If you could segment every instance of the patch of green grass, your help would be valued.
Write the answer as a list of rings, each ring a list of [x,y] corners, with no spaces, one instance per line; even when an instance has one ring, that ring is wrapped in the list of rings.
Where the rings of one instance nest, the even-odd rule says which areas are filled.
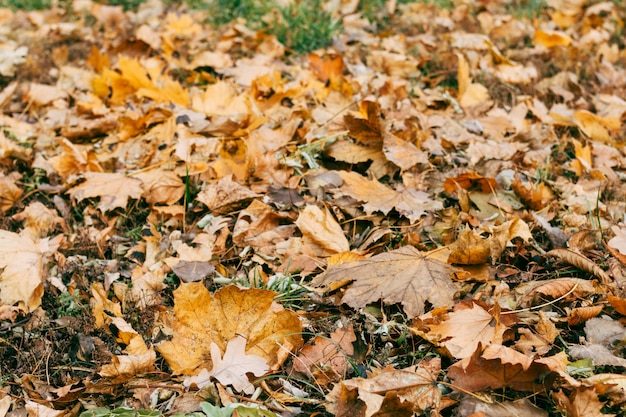
[[[325,3],[321,0],[297,0],[287,6],[283,7],[277,9],[278,13],[274,14],[275,18],[268,28],[268,32],[275,35],[281,43],[294,53],[301,54],[306,53],[321,48],[329,46],[332,42],[332,38],[341,29],[341,22],[333,17],[323,7]]]
[[[185,1],[191,7],[197,9],[204,9],[208,11],[209,15],[209,21],[216,26],[222,25],[241,18],[245,19],[249,27],[253,29],[259,29],[263,27],[262,17],[271,11],[274,6],[273,1],[269,0],[190,0]]]
[[[514,16],[519,19],[524,18],[531,20],[539,16],[542,12],[546,5],[546,0],[513,0],[507,6],[508,11]]]
[[[32,10],[42,10],[51,7],[53,1],[49,0],[0,0],[0,7],[15,9]]]

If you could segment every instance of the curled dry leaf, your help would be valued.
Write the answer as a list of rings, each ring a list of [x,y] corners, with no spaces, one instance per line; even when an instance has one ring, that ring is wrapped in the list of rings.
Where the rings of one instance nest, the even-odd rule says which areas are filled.
[[[317,276],[312,282],[312,286],[329,288],[334,282],[352,281],[342,298],[343,302],[355,308],[361,308],[380,299],[387,304],[401,303],[408,316],[413,317],[423,314],[426,301],[436,307],[452,306],[456,288],[450,277],[457,269],[438,259],[436,251],[422,253],[413,247],[408,246],[374,256],[368,259],[346,263],[329,268],[326,272]]]
[[[587,257],[577,252],[567,249],[554,249],[545,254],[546,257],[551,256],[577,267],[582,270],[590,273],[599,278],[603,283],[607,284],[612,282],[611,277],[600,267]]]
[[[258,289],[241,289],[235,286],[227,286],[218,291],[212,296],[202,283],[195,283],[184,283],[174,291],[174,315],[168,317],[166,324],[172,327],[173,339],[161,344],[156,348],[163,356],[175,374],[193,375],[203,368],[211,370],[213,366],[210,356],[210,343],[215,343],[222,352],[226,351],[228,342],[238,335],[245,337],[247,341],[246,353],[264,358],[272,370],[277,369],[292,352],[302,346],[301,325],[297,315],[274,302],[275,292]]]

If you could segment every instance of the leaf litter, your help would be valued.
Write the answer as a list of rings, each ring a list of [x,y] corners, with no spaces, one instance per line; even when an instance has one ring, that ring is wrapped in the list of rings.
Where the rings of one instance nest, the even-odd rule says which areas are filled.
[[[550,1],[536,5],[532,20],[506,2],[451,2],[450,8],[428,3],[386,2],[376,23],[366,14],[365,2],[329,2],[323,8],[343,25],[328,48],[297,56],[269,31],[254,31],[238,20],[216,28],[206,22],[206,12],[150,0],[134,11],[91,2],[72,2],[72,7],[32,11],[1,10],[0,20],[7,29],[0,53],[0,213],[0,415],[113,415],[148,408],[157,414],[218,415],[470,415],[595,416],[620,414],[626,402],[623,373],[626,303],[624,165],[626,55],[622,39],[624,6],[616,2]]]

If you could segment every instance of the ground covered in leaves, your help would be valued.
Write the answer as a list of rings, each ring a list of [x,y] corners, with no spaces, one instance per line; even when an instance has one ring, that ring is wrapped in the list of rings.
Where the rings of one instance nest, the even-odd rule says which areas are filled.
[[[385,2],[372,18],[356,0],[323,4],[337,29],[328,48],[298,54],[287,30],[282,44],[272,32],[238,20],[218,26],[207,23],[207,12],[149,1],[135,11],[79,0],[62,8],[31,12],[0,10],[0,212],[0,416],[81,416],[143,415],[246,416],[310,415],[583,416],[623,415],[626,402],[626,197],[626,51],[624,47],[624,6],[618,2],[551,0],[528,13],[516,13],[506,1],[459,1],[446,8],[430,4]]]

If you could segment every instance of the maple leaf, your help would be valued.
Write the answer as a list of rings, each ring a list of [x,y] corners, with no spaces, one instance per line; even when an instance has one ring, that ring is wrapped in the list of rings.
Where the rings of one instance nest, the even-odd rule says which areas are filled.
[[[277,369],[292,351],[302,346],[301,325],[297,315],[273,302],[275,292],[258,289],[241,289],[235,286],[227,286],[218,291],[212,296],[200,282],[182,284],[174,292],[174,317],[167,318],[167,324],[171,326],[174,335],[171,341],[164,342],[157,347],[172,369],[175,374],[193,374],[202,368],[209,369],[213,368],[209,350],[211,343],[215,343],[222,351],[226,351],[227,343],[237,335],[246,337],[248,354],[256,355],[265,359],[271,369]]]
[[[548,366],[510,348],[501,345],[491,344],[484,348],[480,343],[476,350],[471,356],[467,357],[448,368],[448,377],[454,380],[454,385],[468,391],[479,391],[487,389],[496,389],[507,387],[521,391],[540,392],[551,386],[555,376]]]
[[[424,306],[427,301],[436,307],[449,306],[453,304],[453,299],[456,289],[450,277],[457,269],[436,258],[436,251],[426,253],[422,253],[413,247],[407,246],[399,249],[377,255],[365,260],[346,263],[330,268],[324,273],[317,276],[312,282],[313,286],[333,289],[333,284],[340,282],[352,281],[342,298],[343,302],[355,308],[361,308],[379,299],[388,304],[401,303],[405,312],[411,317],[418,316],[424,312]]]
[[[11,306],[17,304],[18,308],[26,313],[30,313],[40,306],[44,290],[43,284],[47,277],[46,261],[57,251],[64,236],[60,235],[52,239],[47,238],[34,240],[28,236],[23,236],[4,230],[0,230],[0,304]]]
[[[194,383],[201,389],[210,382],[211,377],[215,378],[221,383],[225,385],[232,385],[237,391],[249,394],[254,393],[254,387],[249,381],[246,373],[251,373],[257,376],[262,376],[270,370],[266,360],[258,355],[245,354],[246,340],[242,335],[237,335],[228,342],[228,343],[222,359],[220,349],[214,342],[211,342],[210,351],[213,367],[210,371],[203,369],[197,376],[188,378],[184,381],[186,386]]]
[[[398,191],[392,189],[375,180],[370,180],[355,172],[338,171],[338,175],[343,179],[343,184],[335,193],[336,196],[346,195],[365,203],[362,208],[369,214],[378,211],[386,214],[394,208],[402,215],[408,218],[411,222],[415,222],[428,211],[436,211],[442,209],[443,205],[441,202],[432,200],[427,193],[417,190],[409,188],[404,188]]]
[[[451,356],[460,359],[471,356],[480,343],[484,346],[493,343],[502,343],[503,335],[507,328],[483,308],[474,303],[460,303],[455,305],[454,311],[446,314],[439,315],[436,309],[419,317],[416,321],[417,328],[412,329],[421,336],[435,344],[445,347]]]
[[[100,202],[97,207],[103,212],[111,211],[117,208],[125,208],[129,198],[138,199],[142,196],[142,189],[140,180],[132,178],[120,173],[109,173],[87,172],[82,175],[87,180],[67,192],[78,202],[86,198],[100,197]]]

